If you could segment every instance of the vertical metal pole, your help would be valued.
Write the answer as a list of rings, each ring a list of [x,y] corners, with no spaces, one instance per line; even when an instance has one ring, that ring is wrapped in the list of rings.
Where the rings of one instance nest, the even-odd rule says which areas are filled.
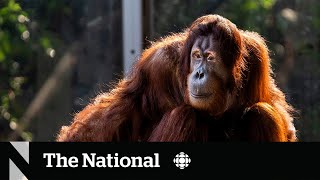
[[[123,66],[125,75],[129,72],[131,67],[132,67],[133,62],[137,60],[137,59],[140,55],[142,51],[142,1],[140,0],[122,0],[122,17],[123,39]]]

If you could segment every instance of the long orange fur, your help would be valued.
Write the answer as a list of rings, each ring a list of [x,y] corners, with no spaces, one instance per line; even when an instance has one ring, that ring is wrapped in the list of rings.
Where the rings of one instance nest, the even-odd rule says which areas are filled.
[[[292,106],[286,101],[284,93],[277,87],[272,76],[269,53],[264,39],[258,33],[240,30],[228,20],[218,15],[207,15],[197,19],[186,29],[180,33],[170,35],[152,43],[150,47],[144,50],[140,58],[135,64],[129,76],[119,81],[117,85],[108,92],[100,94],[88,105],[81,111],[77,113],[69,126],[63,126],[55,139],[60,142],[119,141],[170,141],[174,142],[189,141],[212,141],[217,140],[222,141],[229,140],[252,141],[297,141],[296,131],[294,127],[292,114],[293,110]],[[223,32],[233,36],[234,47],[224,43],[222,47],[230,52],[226,57],[232,59],[231,73],[234,78],[234,86],[237,97],[236,108],[227,110],[219,117],[213,117],[192,107],[186,97],[186,79],[189,73],[188,53],[193,38],[197,38],[193,32],[210,23],[224,27]],[[214,25],[212,31],[207,33],[214,33],[216,29]],[[219,41],[224,42],[223,37]]]

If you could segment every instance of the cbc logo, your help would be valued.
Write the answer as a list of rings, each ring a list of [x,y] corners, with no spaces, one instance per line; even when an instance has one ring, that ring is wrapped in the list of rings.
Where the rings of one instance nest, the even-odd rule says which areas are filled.
[[[178,168],[183,169],[187,167],[188,167],[189,163],[190,165],[191,160],[188,155],[183,152],[179,152],[181,153],[177,154],[173,160],[173,161]]]

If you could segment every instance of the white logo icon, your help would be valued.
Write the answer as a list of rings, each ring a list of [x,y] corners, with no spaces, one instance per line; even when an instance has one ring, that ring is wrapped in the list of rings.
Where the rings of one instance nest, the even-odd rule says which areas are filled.
[[[190,165],[191,160],[188,155],[183,152],[179,152],[181,153],[177,154],[173,160],[173,161],[178,168],[183,169],[187,167],[188,167],[189,163]]]

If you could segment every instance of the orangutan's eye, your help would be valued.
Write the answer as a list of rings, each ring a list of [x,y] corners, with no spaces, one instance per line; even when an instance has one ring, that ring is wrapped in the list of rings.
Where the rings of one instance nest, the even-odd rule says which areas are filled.
[[[192,57],[196,59],[200,59],[202,57],[199,51],[195,51],[194,53],[193,51]]]

